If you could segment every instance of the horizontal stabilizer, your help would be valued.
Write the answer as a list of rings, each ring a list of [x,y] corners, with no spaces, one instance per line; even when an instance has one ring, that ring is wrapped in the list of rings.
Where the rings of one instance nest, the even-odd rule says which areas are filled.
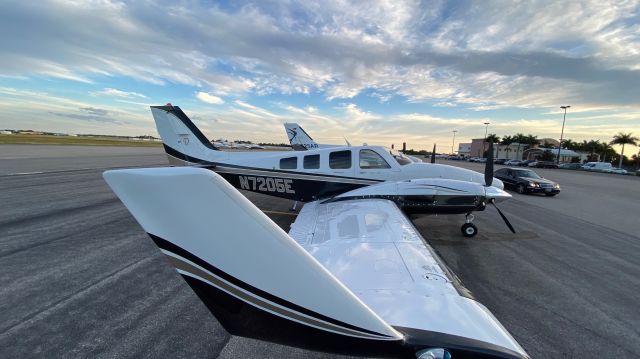
[[[198,168],[178,167],[172,168],[135,169],[107,171],[103,174],[106,181],[144,229],[217,318],[230,333],[299,346],[313,347],[316,343],[327,348],[331,342],[357,343],[399,342],[402,336],[386,323],[280,228],[221,177],[211,171]]]

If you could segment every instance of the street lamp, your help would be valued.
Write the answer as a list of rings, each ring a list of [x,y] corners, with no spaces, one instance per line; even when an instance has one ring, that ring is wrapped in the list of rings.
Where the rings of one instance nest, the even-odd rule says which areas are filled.
[[[485,133],[483,141],[482,152],[483,150],[482,157],[485,158],[485,156],[486,148],[485,150],[486,144],[486,140],[488,128],[488,125],[491,123],[489,122],[484,122],[485,128]]]
[[[556,163],[559,164],[560,156],[560,154],[562,146],[563,134],[566,116],[567,109],[571,107],[572,106],[567,105],[565,106],[560,106],[561,109],[564,109],[563,121],[562,126],[560,141],[558,151]]]
[[[454,154],[455,138],[457,130],[454,130],[452,131],[453,133],[452,150],[451,152],[452,156]]]

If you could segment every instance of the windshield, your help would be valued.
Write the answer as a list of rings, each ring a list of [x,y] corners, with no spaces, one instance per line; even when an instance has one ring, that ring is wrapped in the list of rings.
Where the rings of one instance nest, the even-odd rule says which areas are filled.
[[[393,156],[393,157],[398,163],[399,164],[403,166],[413,162],[408,157],[401,153],[393,149],[391,149],[387,147],[384,148]]]
[[[541,178],[538,174],[533,171],[529,170],[514,170],[516,177],[520,177],[537,178]]]

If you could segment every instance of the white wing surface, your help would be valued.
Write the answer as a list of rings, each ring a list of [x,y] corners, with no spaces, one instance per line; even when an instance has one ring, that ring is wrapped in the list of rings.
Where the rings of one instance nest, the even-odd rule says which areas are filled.
[[[391,201],[378,199],[361,199],[327,203],[314,202],[305,204],[289,233],[299,244],[386,322],[401,332],[406,328],[463,337],[498,346],[523,355],[524,351],[485,306],[474,300],[421,236],[408,218]]]

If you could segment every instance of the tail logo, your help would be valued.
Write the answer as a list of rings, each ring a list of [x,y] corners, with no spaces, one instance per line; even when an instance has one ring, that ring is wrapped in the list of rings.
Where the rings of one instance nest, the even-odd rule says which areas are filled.
[[[289,134],[289,141],[292,142],[295,138],[297,135],[297,128],[289,128],[287,130]]]
[[[188,145],[190,141],[188,135],[181,135],[179,139],[178,138],[178,143],[181,143],[186,146]]]

